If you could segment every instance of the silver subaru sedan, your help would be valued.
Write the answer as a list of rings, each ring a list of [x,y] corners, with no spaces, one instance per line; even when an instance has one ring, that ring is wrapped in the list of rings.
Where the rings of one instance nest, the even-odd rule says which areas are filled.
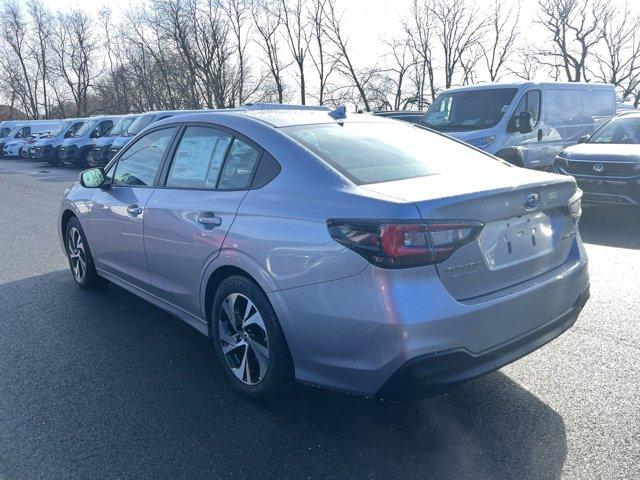
[[[156,123],[141,132],[104,168],[87,169],[63,197],[58,226],[73,278],[81,288],[92,288],[111,281],[177,316],[211,339],[219,365],[235,388],[251,399],[279,396],[295,381],[371,396],[406,397],[440,391],[504,366],[549,342],[572,326],[589,296],[587,260],[578,231],[582,194],[571,177],[521,169],[425,128],[369,115],[346,115],[343,110],[259,105],[237,110],[181,115]]]

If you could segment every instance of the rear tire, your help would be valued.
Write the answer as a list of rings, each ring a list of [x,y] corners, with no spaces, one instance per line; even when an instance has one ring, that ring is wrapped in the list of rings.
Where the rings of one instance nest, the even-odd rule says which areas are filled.
[[[290,388],[293,382],[293,371],[291,358],[285,338],[275,313],[265,293],[252,281],[242,275],[233,275],[222,281],[214,297],[211,314],[213,342],[217,358],[233,388],[245,397],[254,401],[261,401],[279,397]]]
[[[77,284],[81,287],[87,289],[95,288],[105,284],[105,280],[98,276],[94,264],[88,242],[79,221],[76,217],[71,217],[68,222],[65,231],[65,247],[72,275]]]

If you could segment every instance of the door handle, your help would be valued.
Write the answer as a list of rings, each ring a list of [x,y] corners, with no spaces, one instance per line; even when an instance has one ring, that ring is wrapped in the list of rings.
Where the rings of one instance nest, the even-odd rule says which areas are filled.
[[[222,223],[222,219],[218,216],[217,216],[212,212],[201,212],[197,217],[197,222],[201,224],[212,228],[220,226]]]
[[[137,204],[131,204],[126,207],[128,213],[133,216],[137,216],[141,214],[142,214],[143,210],[144,209],[140,208]]]
[[[538,141],[542,141],[543,137],[543,131],[542,129],[538,129],[537,136]]]

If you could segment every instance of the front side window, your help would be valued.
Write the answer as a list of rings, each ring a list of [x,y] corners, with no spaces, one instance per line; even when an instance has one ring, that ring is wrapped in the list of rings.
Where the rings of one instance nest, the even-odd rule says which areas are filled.
[[[493,168],[505,168],[502,164],[491,157],[476,153],[468,146],[422,128],[398,122],[386,122],[382,123],[356,123],[309,125],[281,128],[282,131],[304,146],[355,183],[359,185],[407,179],[445,173],[468,178],[476,171],[481,175],[490,175]]]
[[[166,182],[167,187],[203,189],[212,189],[216,187],[225,156],[232,139],[231,135],[221,131],[206,127],[188,127],[181,139],[173,159]]]
[[[519,127],[518,123],[520,113],[525,112],[529,112],[531,115],[531,126],[533,127],[537,124],[540,117],[541,103],[541,92],[538,90],[530,90],[523,95],[515,109],[510,121],[509,128],[510,131],[518,131]]]
[[[419,123],[438,131],[470,131],[490,128],[498,124],[509,108],[518,90],[504,87],[499,89],[482,89],[444,93],[437,98]]]
[[[113,121],[111,120],[106,120],[102,122],[92,131],[91,137],[96,138],[102,137],[104,135],[113,127]]]
[[[605,144],[640,144],[640,117],[630,118],[621,117],[612,119],[594,134],[590,139],[588,143]]]
[[[158,130],[150,133],[144,136],[131,145],[119,160],[116,166],[112,181],[113,185],[128,186],[152,186],[166,152],[176,131],[177,127]]]

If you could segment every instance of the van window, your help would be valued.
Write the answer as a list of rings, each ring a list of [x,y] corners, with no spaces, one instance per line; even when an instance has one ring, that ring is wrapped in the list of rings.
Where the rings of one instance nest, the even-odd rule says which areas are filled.
[[[522,112],[530,112],[532,119],[531,123],[533,127],[538,123],[540,115],[541,103],[541,94],[540,90],[528,90],[520,100],[510,120],[509,127],[509,131],[517,131],[519,126],[518,123],[518,115]]]
[[[478,89],[459,91],[443,92],[434,102],[420,123],[438,131],[470,131],[490,128],[498,124],[508,110],[518,90],[511,88],[494,88],[492,89]]]
[[[599,90],[592,91],[582,91],[583,111],[584,116],[592,119],[593,124],[593,117],[612,116],[614,113],[614,96],[611,91]]]

